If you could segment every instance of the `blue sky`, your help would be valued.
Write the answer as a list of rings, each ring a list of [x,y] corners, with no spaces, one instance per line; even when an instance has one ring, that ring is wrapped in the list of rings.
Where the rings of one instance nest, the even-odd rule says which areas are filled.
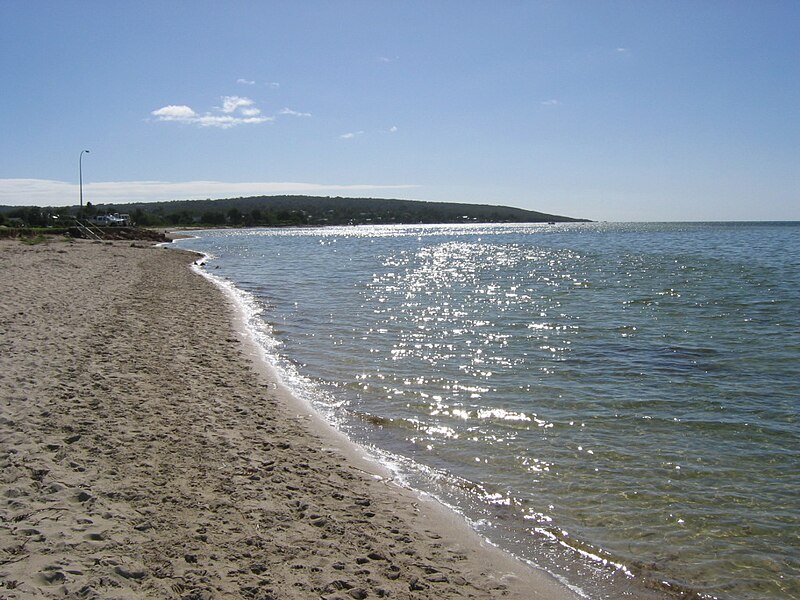
[[[367,196],[498,204],[598,220],[800,220],[800,1],[750,1],[441,1],[133,2],[0,0],[0,204],[77,205],[79,154],[83,148],[84,199],[96,203],[293,193],[340,196]]]

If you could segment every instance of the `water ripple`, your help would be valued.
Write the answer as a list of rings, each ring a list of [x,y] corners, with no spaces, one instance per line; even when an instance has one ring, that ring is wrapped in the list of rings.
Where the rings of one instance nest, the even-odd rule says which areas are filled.
[[[768,598],[800,597],[798,462],[800,451],[800,237],[797,226],[745,224],[578,224],[552,226],[486,225],[262,230],[213,232],[183,244],[214,254],[221,272],[255,295],[270,326],[275,359],[298,389],[314,398],[350,435],[381,452],[407,480],[455,506],[498,543],[592,589],[597,597],[619,597],[638,582],[707,597]]]

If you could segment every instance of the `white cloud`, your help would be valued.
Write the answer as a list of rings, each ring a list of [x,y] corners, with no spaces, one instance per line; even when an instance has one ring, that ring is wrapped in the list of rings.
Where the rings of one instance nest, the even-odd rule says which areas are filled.
[[[253,117],[239,117],[227,115],[205,115],[198,118],[193,121],[203,127],[217,127],[226,129],[243,124],[256,124],[274,121],[274,118],[270,117],[257,116]]]
[[[238,96],[224,96],[222,108],[217,108],[218,114],[211,113],[199,114],[190,107],[185,105],[169,105],[150,112],[159,121],[173,121],[198,125],[202,127],[216,127],[225,129],[244,124],[256,124],[274,121],[274,117],[268,117],[261,115],[260,109],[256,108],[252,99]]]
[[[164,121],[190,121],[196,118],[197,114],[189,106],[183,105],[169,105],[151,112],[151,114]]]
[[[237,84],[250,85],[255,85],[255,81],[242,78],[237,79]]]
[[[245,97],[233,96],[223,96],[223,102],[222,111],[228,114],[233,113],[242,108],[250,107],[254,104],[253,100]]]
[[[354,132],[350,132],[340,135],[341,140],[342,139],[352,139],[356,137],[364,134],[364,130]]]
[[[288,108],[282,108],[278,114],[283,115],[295,116],[302,117],[312,117],[311,113],[303,112],[298,112]]]
[[[392,126],[389,130],[390,133],[394,133],[398,131],[398,127],[396,126]]]
[[[269,87],[275,89],[280,88],[280,83],[276,82],[271,82],[267,84],[265,84]]]
[[[544,101],[540,102],[541,105],[546,106],[555,106],[560,105],[560,101],[553,99]]]
[[[83,200],[97,204],[131,203],[212,198],[226,198],[281,194],[338,195],[368,195],[381,190],[399,190],[416,188],[416,185],[348,184],[325,184],[298,182],[238,182],[202,181],[174,182],[152,181],[123,181],[119,182],[83,182]],[[66,206],[77,205],[79,201],[79,185],[75,183],[40,179],[0,179],[0,205],[31,206]]]

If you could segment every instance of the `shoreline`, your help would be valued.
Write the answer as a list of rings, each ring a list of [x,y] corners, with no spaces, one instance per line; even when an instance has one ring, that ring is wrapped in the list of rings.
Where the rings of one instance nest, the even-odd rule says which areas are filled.
[[[289,386],[281,380],[281,376],[257,340],[256,334],[247,323],[250,317],[244,304],[243,292],[233,284],[206,270],[208,257],[202,254],[203,259],[192,262],[192,270],[204,278],[221,291],[233,309],[232,323],[235,330],[241,338],[246,354],[252,363],[254,370],[273,385],[282,402],[320,438],[331,449],[341,454],[345,462],[376,481],[384,484],[389,494],[399,494],[407,503],[424,506],[415,509],[416,517],[426,522],[429,529],[440,530],[445,523],[449,534],[459,546],[472,547],[473,551],[486,555],[482,562],[492,570],[506,575],[500,577],[511,580],[533,578],[529,585],[536,587],[543,584],[548,588],[548,597],[556,600],[583,597],[581,592],[576,593],[570,585],[504,550],[484,537],[472,528],[464,517],[452,507],[447,506],[426,492],[397,482],[391,469],[367,449],[351,439],[323,416],[310,402],[302,399],[293,393]],[[526,591],[526,597],[538,597],[535,593]],[[188,251],[165,244],[166,248]]]
[[[86,597],[421,598],[437,597],[576,598],[563,584],[488,544],[455,512],[390,481],[387,474],[280,384],[246,331],[233,302],[220,288],[188,268],[196,254],[124,243],[58,242],[35,246],[2,242],[0,268],[10,301],[1,309],[0,320],[10,347],[0,362],[2,390],[0,419],[2,478],[0,591],[8,597],[79,595]]]

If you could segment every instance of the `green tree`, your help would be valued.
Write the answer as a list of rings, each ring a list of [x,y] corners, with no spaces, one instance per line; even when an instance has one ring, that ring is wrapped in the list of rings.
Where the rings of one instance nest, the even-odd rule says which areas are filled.
[[[245,224],[249,226],[254,226],[262,224],[264,218],[261,209],[255,208],[246,216],[245,220]]]
[[[217,226],[224,225],[226,220],[225,216],[223,213],[216,211],[206,211],[201,216],[201,223],[208,225]]]
[[[87,219],[97,214],[97,208],[90,202],[86,202],[85,206],[81,207],[78,211],[77,216],[82,219]]]
[[[41,208],[33,206],[31,207],[23,207],[13,210],[8,213],[8,217],[21,220],[24,226],[29,227],[43,227],[47,225],[47,217]]]
[[[147,212],[138,206],[137,208],[132,211],[131,216],[132,221],[134,225],[141,227],[148,227],[153,226],[157,224],[155,219]]]
[[[228,222],[232,225],[236,226],[242,224],[242,213],[238,208],[234,207],[228,210],[227,215]]]

